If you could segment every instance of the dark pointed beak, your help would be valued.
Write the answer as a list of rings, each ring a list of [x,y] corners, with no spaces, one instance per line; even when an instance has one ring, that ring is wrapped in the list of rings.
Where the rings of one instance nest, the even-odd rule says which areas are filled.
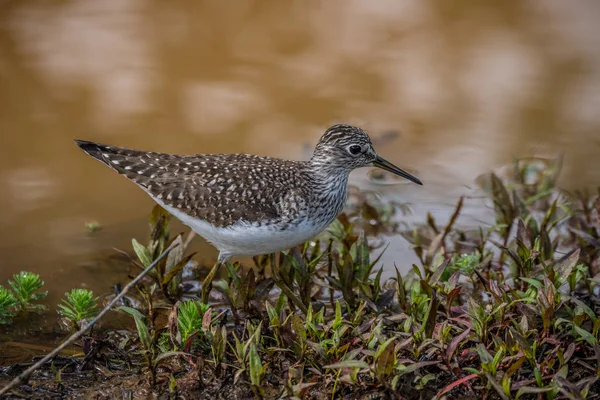
[[[386,160],[379,156],[375,159],[377,160],[373,161],[373,165],[377,167],[390,172],[407,179],[411,181],[420,185],[424,185],[419,179],[403,170]]]

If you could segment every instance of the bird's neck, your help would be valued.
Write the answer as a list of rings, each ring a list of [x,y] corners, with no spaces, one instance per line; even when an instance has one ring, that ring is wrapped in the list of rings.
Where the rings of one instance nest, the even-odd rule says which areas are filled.
[[[345,168],[334,167],[330,165],[319,163],[313,163],[311,159],[307,166],[307,171],[313,184],[311,201],[314,203],[312,208],[327,225],[335,219],[342,211],[346,201],[348,179],[350,171]]]

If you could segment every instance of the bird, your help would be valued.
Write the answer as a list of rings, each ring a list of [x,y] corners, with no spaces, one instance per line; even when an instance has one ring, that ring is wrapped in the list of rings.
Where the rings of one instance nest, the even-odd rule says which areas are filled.
[[[419,179],[394,165],[377,154],[367,133],[359,127],[343,124],[336,124],[327,129],[321,137],[308,161],[297,161],[247,154],[207,154],[179,155],[137,150],[81,140],[74,141],[83,151],[133,182],[142,189],[159,205],[213,245],[219,252],[216,264],[222,264],[233,258],[275,253],[289,249],[315,237],[329,226],[343,210],[346,200],[349,174],[356,168],[374,166],[407,179],[419,185],[423,184]]]

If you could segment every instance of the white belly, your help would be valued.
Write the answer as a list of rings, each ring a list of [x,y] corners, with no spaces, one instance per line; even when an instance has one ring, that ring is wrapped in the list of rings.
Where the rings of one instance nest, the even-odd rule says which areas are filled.
[[[156,202],[186,225],[215,246],[221,253],[219,257],[220,261],[235,256],[252,256],[271,253],[285,250],[300,244],[314,237],[328,226],[317,226],[305,220],[296,225],[290,225],[290,229],[282,231],[271,226],[261,226],[243,221],[224,228],[216,227],[204,221],[193,218],[174,207],[168,206],[158,199],[152,197]]]

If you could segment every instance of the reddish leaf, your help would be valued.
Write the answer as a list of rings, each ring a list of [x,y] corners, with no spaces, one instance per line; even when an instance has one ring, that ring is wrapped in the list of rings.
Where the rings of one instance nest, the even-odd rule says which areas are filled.
[[[435,398],[435,400],[439,400],[442,396],[461,384],[464,384],[470,380],[474,379],[474,378],[478,377],[478,374],[471,374],[459,379],[448,385],[443,389],[439,392],[437,394]]]
[[[177,345],[181,345],[181,335],[178,328],[178,312],[180,303],[178,300],[173,306],[169,314],[168,319],[168,330],[172,343]]]
[[[446,350],[446,358],[448,362],[449,364],[454,353],[459,345],[469,334],[471,332],[471,328],[468,328],[463,332],[459,335],[453,338],[449,344]]]
[[[450,311],[452,306],[452,304],[458,297],[459,296],[462,289],[462,286],[457,286],[448,293],[446,301],[446,307],[448,311]]]

